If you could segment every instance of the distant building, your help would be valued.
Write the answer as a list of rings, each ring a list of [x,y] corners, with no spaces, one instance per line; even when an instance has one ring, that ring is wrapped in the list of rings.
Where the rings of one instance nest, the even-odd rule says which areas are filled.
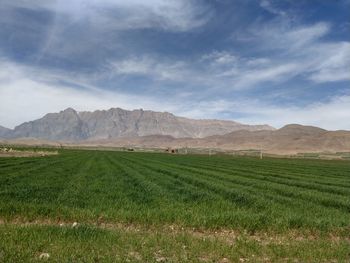
[[[166,149],[165,152],[171,153],[174,154],[178,153],[178,149],[172,148],[170,148],[170,147]]]

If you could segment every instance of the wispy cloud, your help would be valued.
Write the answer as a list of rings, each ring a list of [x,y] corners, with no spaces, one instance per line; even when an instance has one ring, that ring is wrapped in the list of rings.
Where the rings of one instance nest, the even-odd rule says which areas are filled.
[[[188,0],[129,0],[72,0],[68,5],[66,1],[44,0],[3,0],[0,4],[0,54],[4,59],[0,60],[0,95],[3,102],[0,106],[0,124],[12,127],[20,122],[37,118],[47,112],[58,111],[69,106],[81,110],[105,109],[109,107],[140,108],[170,111],[184,116],[200,118],[229,118],[250,123],[271,123],[278,127],[288,122],[295,122],[318,125],[327,128],[350,128],[345,118],[349,118],[350,45],[349,38],[342,35],[346,30],[339,30],[338,18],[333,20],[326,16],[315,19],[302,19],[303,11],[296,15],[286,6],[297,2],[268,0],[256,1],[222,1]],[[348,22],[343,19],[341,25],[348,28]],[[224,16],[227,8],[229,15]],[[309,1],[301,1],[309,5]]]
[[[206,55],[205,57],[215,62],[215,71],[217,76],[224,76],[230,79],[232,88],[240,89],[257,88],[262,84],[268,82],[273,82],[282,83],[287,81],[296,76],[318,83],[341,81],[345,81],[350,79],[350,74],[348,74],[350,67],[350,42],[341,41],[337,42],[323,39],[331,29],[331,25],[326,23],[319,23],[308,25],[293,27],[278,24],[275,22],[262,28],[257,28],[252,31],[251,42],[260,45],[262,56],[252,57],[243,57],[234,55],[227,52],[216,52]],[[225,61],[224,66],[217,62],[219,61]],[[265,58],[267,52],[269,57]]]
[[[110,74],[125,75],[139,75],[143,76],[157,80],[163,80],[181,81],[188,78],[190,72],[190,68],[188,68],[188,64],[182,61],[169,61],[159,58],[158,59],[151,56],[145,56],[135,57],[125,58],[127,59],[112,61],[110,64]]]
[[[174,111],[175,109],[174,105],[167,103],[163,103],[150,96],[145,96],[134,94],[119,92],[105,91],[93,86],[82,83],[76,80],[75,84],[80,86],[79,90],[71,83],[68,85],[57,81],[58,76],[50,73],[21,66],[17,66],[13,63],[1,61],[0,68],[7,68],[0,76],[0,96],[1,100],[0,107],[0,116],[1,124],[11,128],[23,122],[38,118],[49,112],[56,112],[66,108],[71,107],[81,111],[86,110],[107,109],[113,107],[121,107],[125,109],[133,109],[138,108],[153,109],[161,111],[167,110]]]
[[[306,125],[311,125],[331,130],[343,129],[350,130],[348,119],[350,118],[350,94],[345,95],[336,96],[324,102],[318,102],[307,105],[300,106],[282,105],[277,105],[263,101],[257,98],[246,100],[242,99],[234,100],[230,100],[222,99],[218,100],[202,101],[198,103],[192,108],[188,107],[178,113],[182,115],[197,118],[209,118],[224,118],[231,119],[234,115],[234,120],[242,123],[255,124],[269,124],[277,128],[283,127],[285,124],[296,123]]]
[[[160,33],[184,33],[204,26],[211,18],[212,12],[203,0],[152,0],[148,1],[136,0],[125,1],[119,0],[73,0],[69,2],[50,0],[45,1],[37,0],[32,1],[18,0],[3,0],[0,4],[0,36],[2,31],[6,34],[2,43],[8,43],[8,48],[17,50],[21,46],[26,48],[30,47],[27,53],[31,52],[30,56],[24,56],[33,63],[40,63],[46,66],[77,67],[93,68],[102,67],[107,57],[119,58],[128,53],[134,53],[125,36],[133,33],[137,35],[139,30],[154,30]]]
[[[304,106],[279,106],[262,102],[263,101],[250,101],[250,103],[236,109],[235,113],[241,113],[246,117],[238,117],[237,120],[249,123],[261,123],[262,121],[270,124],[276,127],[280,127],[289,123],[295,123],[307,125],[312,125],[331,130],[341,129],[345,129],[349,130],[350,128],[348,120],[350,117],[350,95],[336,96],[324,102],[317,102]]]
[[[311,71],[311,76],[310,74],[309,79],[317,83],[331,82],[342,81],[350,80],[350,72],[349,74],[350,66],[350,42],[341,42],[337,43],[322,44],[317,47],[317,45],[314,49],[313,55],[315,56],[314,63],[315,61],[314,67]]]
[[[321,22],[309,25],[302,25],[296,26],[290,23],[289,19],[280,18],[274,21],[265,24],[260,27],[257,27],[252,30],[252,34],[254,35],[256,40],[258,40],[263,48],[268,49],[276,49],[280,51],[287,51],[292,53],[303,48],[316,43],[330,31],[331,25],[325,22]]]
[[[139,0],[131,0],[127,1],[119,0],[71,0],[68,5],[65,1],[41,0],[28,1],[22,0],[3,0],[2,6],[26,8],[33,10],[49,10],[57,15],[61,15],[73,22],[81,20],[88,23],[94,22],[94,26],[103,27],[107,29],[124,30],[129,29],[152,28],[157,28],[178,31],[186,31],[204,24],[209,18],[208,10],[200,0],[191,0],[187,1],[181,0],[171,0],[167,1],[159,0],[151,0],[147,1]]]
[[[260,2],[260,6],[267,11],[271,13],[276,15],[285,16],[286,14],[286,12],[274,6],[274,5],[271,1],[267,0],[263,0],[261,1]]]
[[[219,118],[234,119],[241,122],[255,124],[267,123],[279,127],[289,123],[298,123],[318,126],[329,129],[349,129],[350,109],[350,95],[335,96],[324,102],[316,102],[309,105],[299,106],[279,106],[256,98],[246,99],[218,99],[214,98],[200,99],[189,93],[169,98],[165,97],[148,96],[112,91],[105,91],[93,86],[85,86],[84,83],[78,83],[84,88],[78,89],[55,82],[57,77],[49,74],[24,67],[17,67],[11,63],[3,62],[0,65],[9,70],[0,76],[0,96],[2,100],[0,107],[0,115],[1,125],[12,127],[22,122],[39,118],[48,112],[57,112],[69,106],[81,111],[86,110],[107,109],[113,107],[119,107],[130,109],[140,108],[172,112],[179,115],[194,118]],[[35,78],[28,78],[32,73],[36,74]]]
[[[241,56],[229,51],[214,51],[191,61],[166,60],[149,56],[135,57],[120,61],[112,62],[115,74],[134,75],[141,75],[158,80],[173,80],[196,84],[207,84],[213,88],[218,88],[235,90],[260,88],[263,83],[284,83],[297,76],[316,83],[350,80],[350,74],[346,74],[350,69],[350,42],[338,42],[326,41],[322,39],[329,31],[331,27],[328,23],[318,23],[313,25],[293,27],[288,29],[273,25],[254,34],[254,42],[263,44],[262,55],[253,57]],[[270,53],[267,59],[266,52]]]

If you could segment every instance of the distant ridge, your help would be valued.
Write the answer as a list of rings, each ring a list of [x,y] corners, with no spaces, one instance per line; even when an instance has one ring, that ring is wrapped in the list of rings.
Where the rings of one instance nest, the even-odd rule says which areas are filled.
[[[350,152],[350,131],[329,131],[315,127],[292,124],[283,127],[277,130],[263,130],[255,131],[239,130],[223,135],[216,135],[203,138],[174,138],[170,136],[148,136],[133,138],[127,138],[111,140],[105,140],[85,142],[84,144],[106,146],[124,146],[157,147],[164,148],[168,147],[177,148],[187,147],[194,148],[216,148],[226,150],[251,150],[253,149],[276,154],[290,154],[310,152]]]
[[[232,121],[218,120],[198,120],[181,117],[179,117],[167,112],[157,112],[139,109],[131,111],[125,110],[118,108],[112,108],[108,110],[99,110],[92,112],[85,111],[80,113],[70,107],[58,113],[49,113],[40,119],[24,123],[16,127],[12,130],[2,127],[0,129],[0,137],[9,139],[20,138],[33,138],[49,140],[76,142],[88,140],[111,139],[129,137],[135,137],[153,135],[168,135],[177,138],[202,138],[215,135],[221,135],[240,130],[254,131],[259,130],[274,130],[274,128],[268,125],[247,125]]]

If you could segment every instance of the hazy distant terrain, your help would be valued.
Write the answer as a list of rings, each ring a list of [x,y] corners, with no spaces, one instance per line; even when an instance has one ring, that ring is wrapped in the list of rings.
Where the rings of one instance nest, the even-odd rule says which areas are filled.
[[[198,148],[212,148],[238,150],[244,150],[255,149],[278,154],[285,154],[303,152],[322,152],[326,151],[335,152],[343,152],[350,151],[350,131],[328,131],[316,127],[297,125],[289,125],[277,130],[272,130],[250,131],[244,130],[236,131],[223,135],[210,136],[205,138],[176,138],[169,136],[161,136],[157,135],[129,138],[122,138],[106,140],[88,141],[82,142],[82,144],[94,146],[121,146],[128,147],[132,146],[153,147],[163,147],[181,148],[185,147]]]
[[[350,131],[329,131],[316,127],[293,124],[287,125],[277,130],[268,125],[247,125],[232,121],[214,120],[198,120],[178,117],[170,113],[139,110],[130,111],[114,108],[106,111],[78,112],[70,108],[58,113],[49,113],[42,118],[34,121],[24,123],[11,130],[0,126],[0,138],[3,137],[2,142],[34,145],[49,144],[58,145],[67,143],[90,146],[127,147],[182,148],[186,147],[197,148],[215,148],[229,150],[244,150],[255,149],[278,154],[306,152],[345,152],[350,151]]]

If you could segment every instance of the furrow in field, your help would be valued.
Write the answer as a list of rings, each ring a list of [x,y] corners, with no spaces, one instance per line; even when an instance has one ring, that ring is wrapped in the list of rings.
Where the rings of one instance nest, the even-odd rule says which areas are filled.
[[[205,171],[215,171],[215,172],[219,171],[223,173],[232,174],[239,177],[243,176],[246,178],[253,178],[265,182],[267,181],[281,184],[291,186],[301,187],[301,188],[313,190],[324,193],[335,194],[341,196],[350,196],[350,190],[347,188],[341,188],[332,186],[322,185],[318,185],[314,183],[305,182],[295,178],[290,177],[286,178],[286,177],[275,174],[270,174],[262,171],[256,170],[249,171],[245,169],[241,169],[234,167],[230,170],[222,169],[214,167],[204,168],[195,164],[191,166],[185,166],[191,169],[195,169]]]
[[[190,163],[184,162],[180,162],[179,165],[184,165],[192,167],[198,167],[205,168],[211,170],[220,170],[224,172],[229,172],[233,170],[231,169],[239,170],[248,174],[252,173],[256,173],[258,171],[269,176],[280,177],[289,179],[293,180],[295,179],[316,184],[328,186],[335,186],[347,189],[350,187],[350,181],[343,180],[336,183],[328,178],[325,178],[316,174],[313,178],[315,179],[310,179],[310,173],[306,174],[304,171],[304,174],[287,172],[283,172],[275,169],[271,169],[271,167],[260,168],[261,166],[255,167],[257,166],[250,164],[249,167],[244,165],[242,169],[242,164],[240,164],[240,168],[237,167],[235,162],[228,165],[220,164],[221,165],[211,164],[213,163],[208,164],[208,160],[207,162],[196,162]],[[343,176],[342,179],[346,179],[348,177]]]
[[[227,188],[217,188],[213,186],[215,182],[210,182],[209,185],[212,186],[208,189],[222,195],[226,198],[233,200],[237,203],[241,204],[241,207],[247,209],[252,206],[258,207],[264,211],[268,210],[272,204],[270,201],[273,200],[275,205],[276,202],[280,202],[280,206],[277,210],[283,211],[286,207],[290,208],[293,207],[297,207],[295,198],[285,197],[279,196],[278,198],[275,194],[271,193],[267,194],[266,192],[264,195],[265,200],[261,204],[257,201],[252,202],[247,199],[244,195],[248,193],[250,197],[254,196],[257,192],[256,189],[250,190],[245,189],[240,195],[235,198],[232,198],[232,193],[227,193]],[[304,213],[309,210],[304,210],[309,208],[313,208],[314,205],[307,203],[309,202],[304,202],[303,206],[307,206],[303,209]],[[262,197],[258,195],[257,200],[261,201]],[[207,186],[202,184],[201,187],[204,188]],[[163,171],[163,173],[169,172],[168,168],[167,171]],[[172,175],[174,172],[172,169]],[[314,210],[318,212],[318,209]],[[199,182],[195,182],[196,184]],[[336,210],[333,212],[337,212]],[[216,190],[221,189],[218,191]],[[243,202],[243,207],[242,205]]]
[[[291,186],[295,186],[313,190],[321,192],[324,192],[332,194],[338,194],[342,196],[349,196],[350,192],[349,188],[341,188],[332,186],[324,185],[318,185],[314,183],[304,182],[306,180],[303,178],[301,178],[302,181],[292,177],[287,178],[283,175],[274,174],[270,174],[264,171],[258,170],[252,170],[244,169],[236,167],[231,167],[231,169],[223,169],[206,165],[199,165],[194,163],[190,166],[186,164],[185,166],[190,169],[196,168],[205,171],[220,171],[224,173],[230,174],[234,174],[240,177],[240,174],[244,174],[244,177],[250,177],[258,179],[264,181],[269,181],[273,182],[287,185]],[[178,166],[185,167],[177,163],[173,163]]]
[[[1,177],[0,175],[0,183],[6,183],[7,186],[14,182],[17,182],[21,180],[28,180],[29,178],[34,177],[41,174],[43,170],[49,169],[49,170],[53,169],[61,164],[63,164],[70,160],[76,160],[76,157],[72,156],[59,156],[61,157],[51,158],[42,158],[40,162],[35,166],[33,166],[29,164],[25,166],[13,167],[11,170],[7,171],[0,170],[2,175]]]
[[[293,176],[301,177],[303,180],[307,180],[310,178],[315,178],[318,180],[327,180],[328,183],[330,178],[333,182],[335,178],[331,178],[331,175],[336,173],[341,168],[342,173],[338,177],[342,179],[342,183],[346,182],[348,183],[350,182],[350,178],[345,177],[344,171],[347,171],[350,166],[340,163],[340,167],[338,166],[330,167],[324,166],[319,169],[314,170],[312,165],[310,168],[306,163],[303,167],[303,170],[297,171],[299,170],[294,169],[295,163],[289,163],[287,159],[283,166],[273,160],[268,159],[268,161],[255,159],[250,158],[247,160],[240,158],[239,159],[235,158],[230,159],[222,158],[223,160],[219,162],[216,158],[219,157],[209,157],[205,158],[203,157],[197,159],[194,163],[206,166],[209,162],[211,166],[215,166],[221,169],[230,169],[236,164],[238,164],[246,169],[254,169],[269,172],[277,172],[283,175],[286,174]],[[179,158],[173,160],[176,162],[180,162],[183,164],[191,165],[192,161],[186,159],[179,156]]]
[[[324,206],[331,207],[338,209],[350,210],[349,200],[344,198],[340,201],[338,196],[326,196],[329,198],[325,198],[325,194],[321,195],[317,195],[317,191],[310,192],[299,189],[298,187],[286,186],[281,187],[281,185],[277,183],[269,182],[268,187],[269,192],[273,191],[278,194],[283,196],[292,197],[300,200],[304,202],[312,202],[316,204],[320,204]],[[239,184],[252,187],[251,190],[255,188],[256,189],[266,190],[266,183],[261,184],[261,182],[255,182],[249,178],[235,174],[235,177],[240,177],[240,181],[235,178],[229,178],[221,176],[216,173],[212,173],[208,176],[214,177],[220,180],[225,180],[225,183],[230,182],[230,183]],[[191,173],[195,173],[203,175],[209,174],[205,171],[202,172],[195,169],[174,166],[167,163],[162,165],[167,165],[169,168],[176,169],[186,170]],[[296,191],[299,194],[295,194]],[[245,189],[246,191],[249,187]],[[147,161],[150,162],[150,160]],[[268,197],[271,198],[271,196]]]
[[[122,158],[118,158],[116,161],[110,154],[107,159],[109,163],[118,168],[118,170],[123,171],[118,175],[121,175],[120,179],[122,179],[126,187],[124,191],[130,199],[138,203],[149,203],[153,202],[156,196],[161,196],[164,194],[161,188],[155,184],[151,182],[142,174],[137,171],[131,166],[125,162]]]
[[[190,184],[194,185],[199,188],[204,189],[210,192],[220,196],[227,200],[234,201],[235,204],[239,204],[241,207],[247,204],[253,205],[262,209],[266,209],[271,200],[274,200],[283,204],[290,203],[290,205],[294,204],[294,200],[281,197],[277,197],[274,195],[266,196],[262,198],[261,193],[250,187],[246,185],[238,184],[233,188],[229,188],[226,183],[221,182],[209,175],[209,176],[201,173],[195,177],[193,173],[184,173],[175,169],[171,169],[165,168],[158,164],[157,167],[147,165],[143,161],[137,164],[143,167],[145,167],[156,173],[165,174],[176,177],[183,181],[184,180]]]
[[[316,175],[317,177],[324,178],[334,179],[339,178],[344,179],[344,171],[347,171],[350,167],[350,162],[342,161],[324,161],[318,160],[314,161],[297,159],[299,160],[281,159],[265,159],[262,161],[258,159],[254,158],[238,158],[239,162],[244,166],[248,167],[253,163],[255,168],[265,170],[274,169],[282,173],[286,173],[291,172],[297,174],[303,174],[303,176],[308,177]],[[222,165],[229,164],[234,158],[232,159],[223,158]],[[221,165],[221,161],[217,163]],[[305,173],[306,170],[309,173]],[[307,170],[305,169],[307,166]]]
[[[132,164],[133,169],[138,171],[141,174],[147,175],[147,180],[151,180],[152,182],[160,187],[168,198],[178,200],[186,200],[193,201],[206,199],[221,198],[221,195],[217,194],[213,195],[210,195],[200,187],[193,184],[193,178],[189,182],[189,177],[184,174],[181,177],[175,174],[163,173],[149,167],[150,166],[145,166],[132,159],[123,158]],[[184,180],[185,177],[187,180]]]
[[[274,191],[280,195],[290,196],[304,200],[311,201],[315,203],[320,203],[325,206],[330,207],[340,208],[349,211],[350,209],[350,201],[347,194],[338,195],[333,193],[326,193],[318,189],[311,189],[307,187],[300,187],[299,185],[292,184],[288,182],[284,182],[283,180],[272,180],[263,176],[263,177],[258,178],[255,175],[253,181],[256,188],[261,189],[261,185],[268,183],[269,191]],[[249,180],[247,177],[238,173],[235,173],[234,176],[239,177],[243,180]],[[196,169],[188,168],[190,171],[195,172]],[[254,181],[256,180],[260,180],[260,183]],[[233,180],[234,184],[238,181]],[[232,178],[226,180],[232,181]],[[280,187],[281,184],[284,187]],[[305,188],[301,190],[300,188]]]
[[[35,167],[38,165],[40,166],[51,162],[54,163],[58,161],[64,160],[64,158],[54,158],[57,156],[52,156],[48,157],[31,157],[15,158],[11,164],[0,167],[0,171],[1,173],[10,172],[14,170],[18,171],[18,167],[24,170],[26,170],[27,167],[31,169]],[[24,162],[23,163],[23,158],[27,158],[29,159]]]
[[[57,204],[56,201],[58,194],[63,191],[65,186],[64,183],[67,181],[66,176],[70,171],[70,166],[67,160],[71,160],[71,166],[76,167],[80,158],[76,158],[72,159],[72,156],[59,156],[60,162],[50,162],[40,169],[27,173],[22,173],[26,170],[19,168],[21,172],[19,177],[15,173],[9,174],[10,178],[7,178],[4,182],[0,184],[0,210],[3,216],[18,217],[22,217],[26,218],[35,216],[46,216],[56,214],[57,209],[61,204]]]
[[[0,170],[3,171],[5,170],[3,169],[12,169],[14,166],[19,167],[17,166],[28,165],[34,165],[39,162],[41,162],[40,158],[42,158],[43,157],[38,157],[34,158],[32,157],[18,158],[12,157],[9,157],[5,158],[0,158]]]
[[[74,162],[66,163],[70,172],[66,174],[64,182],[62,186],[62,191],[58,194],[56,199],[56,203],[65,206],[77,208],[83,208],[87,207],[87,201],[90,195],[88,186],[91,182],[89,180],[89,175],[93,172],[97,164],[97,160],[98,156],[94,153],[87,154],[83,153],[79,162],[78,165]]]

